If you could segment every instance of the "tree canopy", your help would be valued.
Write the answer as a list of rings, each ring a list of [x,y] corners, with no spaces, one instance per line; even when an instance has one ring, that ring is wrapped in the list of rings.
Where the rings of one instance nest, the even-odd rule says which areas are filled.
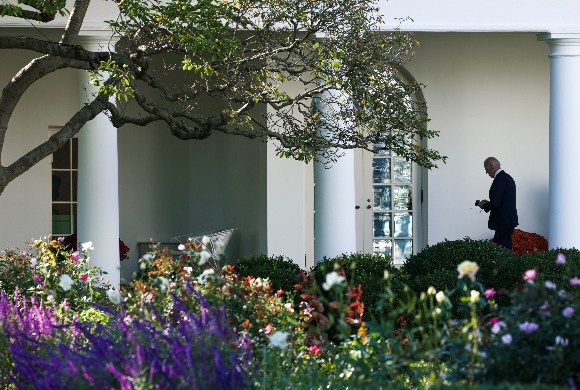
[[[316,159],[334,162],[344,149],[361,148],[368,150],[388,149],[429,169],[447,158],[422,146],[418,139],[435,137],[439,133],[428,129],[425,107],[415,96],[423,87],[416,83],[402,83],[398,71],[409,59],[416,44],[412,36],[397,30],[381,31],[382,19],[374,0],[118,0],[118,18],[108,22],[112,37],[119,40],[114,51],[90,51],[77,44],[81,27],[91,0],[76,0],[69,12],[63,0],[20,0],[15,4],[1,0],[0,14],[48,23],[58,14],[67,15],[68,22],[59,42],[28,37],[0,36],[0,49],[23,49],[38,53],[38,57],[21,69],[4,88],[0,97],[0,154],[12,114],[21,97],[30,85],[58,69],[74,68],[92,73],[92,83],[100,87],[99,92],[53,136],[8,166],[0,166],[0,194],[9,182],[58,149],[81,129],[83,125],[101,113],[106,113],[115,127],[131,124],[142,126],[159,121],[165,122],[173,135],[181,139],[205,139],[216,131],[276,143],[279,155],[305,161]],[[169,76],[173,72],[189,72],[186,81],[176,85]],[[139,114],[128,115],[127,104],[138,105]],[[221,102],[213,110],[202,104],[209,99]]]

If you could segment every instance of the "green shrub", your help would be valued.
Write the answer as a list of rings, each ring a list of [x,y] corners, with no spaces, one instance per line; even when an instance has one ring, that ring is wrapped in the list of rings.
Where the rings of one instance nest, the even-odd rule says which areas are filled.
[[[382,317],[385,313],[379,313],[376,308],[376,303],[380,300],[381,296],[385,291],[386,283],[384,276],[386,270],[392,274],[396,274],[398,271],[394,266],[390,257],[386,257],[381,255],[356,253],[352,254],[345,254],[331,259],[325,258],[314,267],[310,272],[320,287],[325,281],[327,273],[343,268],[347,282],[352,285],[356,285],[361,284],[362,290],[362,300],[365,306],[364,319],[369,320],[376,318]],[[402,286],[395,277],[391,288],[398,291],[402,290]]]
[[[559,289],[564,288],[569,288],[569,284],[567,280],[562,283],[562,273],[561,266],[556,265],[555,260],[560,252],[566,256],[566,261],[570,267],[577,268],[580,266],[580,251],[576,249],[562,249],[558,248],[545,252],[539,252],[521,255],[501,264],[498,270],[498,275],[493,281],[492,287],[499,291],[499,289],[504,289],[510,292],[518,285],[524,284],[523,275],[526,270],[535,269],[543,274],[545,278],[557,284]]]
[[[485,240],[473,240],[467,237],[462,240],[450,241],[446,240],[432,246],[428,246],[415,255],[411,256],[401,268],[401,272],[410,288],[417,294],[424,292],[431,286],[435,287],[438,291],[448,291],[456,287],[458,278],[457,265],[466,260],[479,264],[477,279],[485,288],[496,287],[498,282],[504,277],[499,270],[503,264],[519,259],[509,250]],[[498,298],[498,303],[503,304],[507,303]],[[452,301],[455,307],[456,298],[452,297]]]
[[[294,286],[301,281],[299,275],[301,270],[299,266],[287,257],[281,256],[275,256],[269,257],[263,254],[259,255],[252,255],[239,259],[234,266],[234,272],[241,277],[252,276],[256,278],[268,278],[272,284],[272,290],[275,292],[281,289],[293,297],[296,295],[296,289]]]

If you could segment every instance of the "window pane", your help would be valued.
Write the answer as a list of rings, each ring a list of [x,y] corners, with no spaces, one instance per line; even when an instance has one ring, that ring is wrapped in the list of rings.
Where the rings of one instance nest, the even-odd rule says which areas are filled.
[[[387,158],[376,158],[372,160],[373,172],[373,183],[389,183],[391,180],[391,159]]]
[[[373,253],[377,254],[381,254],[389,256],[392,256],[392,241],[390,240],[373,240]]]
[[[73,138],[72,140],[71,138],[72,144],[72,168],[74,169],[78,169],[78,138]]]
[[[383,142],[379,142],[375,144],[374,147],[375,150],[373,154],[376,156],[390,156],[390,150],[376,150],[379,148],[385,147],[385,143]]]
[[[403,264],[405,259],[409,258],[413,251],[412,240],[395,240],[393,260],[394,264]]]
[[[411,213],[394,213],[394,237],[413,237],[412,230],[412,217]]]
[[[71,201],[71,184],[70,171],[52,171],[52,201]]]
[[[74,203],[72,205],[72,217],[71,215],[72,223],[72,233],[76,234],[77,232],[77,205],[78,204]]]
[[[391,237],[391,213],[373,213],[373,237]]]
[[[52,169],[66,169],[70,168],[70,146],[69,141],[53,154],[53,162]]]
[[[391,186],[374,186],[373,189],[374,195],[373,210],[391,210]]]
[[[412,186],[408,185],[404,185],[400,186],[393,186],[394,190],[394,209],[399,210],[412,210]]]
[[[57,235],[62,235],[71,234],[71,204],[59,204],[53,203],[52,208],[52,234],[56,236]]]
[[[394,182],[411,183],[412,181],[412,166],[411,162],[401,159],[394,159]]]
[[[73,201],[77,201],[78,187],[78,171],[72,171],[72,199]]]

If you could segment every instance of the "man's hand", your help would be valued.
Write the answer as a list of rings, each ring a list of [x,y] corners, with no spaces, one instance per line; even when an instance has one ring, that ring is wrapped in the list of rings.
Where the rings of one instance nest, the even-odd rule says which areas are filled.
[[[483,207],[487,202],[488,204],[488,200],[484,200],[486,199],[482,200],[476,205],[478,206],[482,209],[485,207]]]

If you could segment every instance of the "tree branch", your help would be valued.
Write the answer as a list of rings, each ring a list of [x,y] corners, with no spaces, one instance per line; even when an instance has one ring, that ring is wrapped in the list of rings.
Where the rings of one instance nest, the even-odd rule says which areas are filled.
[[[4,180],[11,181],[25,172],[33,166],[59,149],[83,127],[85,123],[93,119],[107,108],[108,96],[102,95],[98,95],[90,104],[86,105],[81,109],[55,134],[46,141],[21,157],[13,163],[7,167],[0,167],[1,176]],[[2,183],[0,183],[0,194],[3,189]]]
[[[65,44],[72,44],[77,38],[91,0],[76,0],[70,15],[64,32],[61,38],[60,43]]]

